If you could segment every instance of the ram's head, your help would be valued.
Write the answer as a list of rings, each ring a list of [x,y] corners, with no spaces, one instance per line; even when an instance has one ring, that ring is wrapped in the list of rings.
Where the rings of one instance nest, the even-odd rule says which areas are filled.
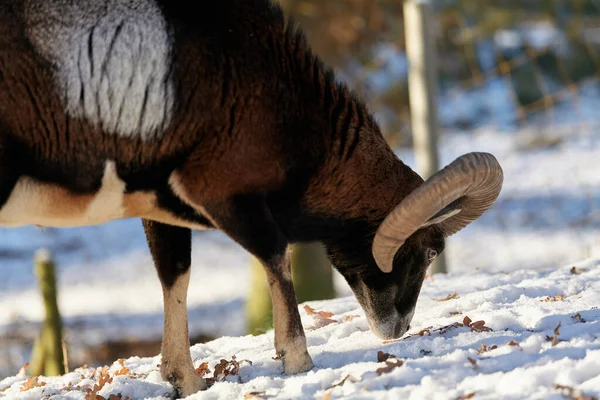
[[[478,218],[492,205],[499,195],[503,181],[503,171],[493,155],[486,153],[470,153],[460,157],[424,182],[396,205],[379,226],[374,237],[366,238],[362,244],[362,259],[359,268],[340,268],[366,314],[372,331],[378,336],[385,339],[398,338],[408,330],[414,313],[417,300],[428,266],[443,251],[445,238],[459,231]]]

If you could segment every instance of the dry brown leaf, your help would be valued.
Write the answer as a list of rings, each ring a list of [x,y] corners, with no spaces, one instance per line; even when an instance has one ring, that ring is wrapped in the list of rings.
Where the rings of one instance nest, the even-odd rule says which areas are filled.
[[[333,391],[335,387],[342,386],[346,381],[357,382],[357,379],[352,377],[348,374],[341,379],[332,383],[332,385],[324,394],[322,398],[322,400],[327,400],[330,398]],[[381,352],[382,351],[378,352],[378,359],[379,357],[379,353],[383,353]]]
[[[482,343],[480,345],[480,350],[478,350],[478,354],[481,354],[489,351],[494,350],[498,348],[496,345],[489,346],[489,347]]]
[[[319,315],[319,316],[324,318],[328,318],[333,316],[333,313],[325,311],[316,311],[311,307],[308,305],[304,305],[305,312],[309,315],[313,316],[314,315]]]
[[[333,323],[337,323],[338,321],[328,318],[334,315],[333,313],[324,311],[316,311],[311,307],[307,305],[304,305],[304,308],[307,314],[308,315],[312,316],[316,326],[312,329],[318,329]]]
[[[458,311],[453,311],[449,312],[449,314],[450,316],[454,316],[462,314],[462,312]]]
[[[476,360],[470,357],[467,357],[468,361],[474,366],[476,366],[477,362]]]
[[[473,392],[470,393],[460,397],[458,400],[467,400],[473,398],[475,395],[475,393]]]
[[[120,393],[116,395],[115,394],[111,394],[108,399],[108,400],[131,400],[129,396],[126,396],[125,399],[123,399],[122,394]]]
[[[120,358],[116,361],[123,367],[125,367],[125,360],[126,359]]]
[[[334,388],[339,386],[343,386],[346,381],[355,382],[357,382],[357,379],[347,374],[341,379],[337,381],[333,382],[331,388]]]
[[[113,380],[108,371],[109,367],[105,366],[100,369],[99,368],[94,371],[94,376],[97,372],[99,374],[98,381],[94,385],[92,389],[87,388],[87,392],[85,400],[107,400],[102,396],[98,395],[97,392],[101,390],[107,383],[111,383]]]
[[[570,269],[570,273],[573,274],[577,274],[575,275],[581,274],[588,271],[588,269],[584,268],[578,268],[574,266]]]
[[[457,322],[454,323],[437,329],[434,331],[437,332],[441,334],[445,333],[450,330],[460,327],[461,327],[465,326],[461,323]]]
[[[249,392],[244,395],[244,399],[246,400],[248,399],[265,398],[263,397],[267,394],[264,392]]]
[[[343,315],[341,319],[342,322],[348,322],[360,317],[359,315]]]
[[[215,382],[224,381],[227,376],[237,375],[239,370],[240,364],[242,362],[247,362],[252,365],[252,362],[248,360],[237,361],[235,354],[230,361],[223,359],[220,360],[219,364],[215,365],[213,374],[213,378],[208,378],[207,381],[210,379]]]
[[[94,385],[93,390],[94,392],[98,392],[99,391],[103,388],[105,384],[110,383],[112,383],[113,379],[113,378],[107,375],[101,375],[99,378],[98,382]]]
[[[27,391],[35,387],[41,387],[46,385],[46,383],[42,381],[39,381],[39,376],[34,376],[36,377],[31,377],[24,382],[22,388],[19,390],[22,392]]]
[[[107,399],[100,395],[99,395],[94,391],[90,391],[86,394],[85,399],[86,400],[105,400]]]
[[[208,362],[204,362],[200,364],[198,368],[196,368],[196,372],[202,377],[210,373],[210,368],[209,370]]]
[[[386,353],[382,351],[378,351],[377,356],[377,361],[380,362],[384,362],[391,358],[398,358],[394,355],[389,353]]]
[[[376,371],[378,375],[382,375],[383,373],[387,373],[398,367],[403,365],[403,361],[398,359],[394,360],[396,361],[385,361],[386,365],[386,366],[378,368]]]
[[[9,389],[11,386],[8,386],[2,389],[0,389],[0,393],[2,393]]]
[[[486,326],[485,325],[485,321],[481,320],[479,321],[478,321],[471,323],[470,327],[472,332],[479,332],[492,331],[492,329]]]
[[[572,400],[599,400],[593,396],[587,396],[582,393],[579,389],[563,385],[558,384],[554,384],[553,387],[555,390],[560,391],[562,395]]]
[[[463,325],[468,327],[468,325],[469,327],[472,321],[468,316],[465,316],[463,320]]]
[[[450,294],[443,298],[439,299],[433,299],[434,301],[438,301],[440,302],[458,298],[458,293],[454,292],[455,293]]]
[[[572,316],[571,317],[575,323],[585,323],[586,321],[581,315],[579,312]]]
[[[128,368],[124,367],[123,368],[115,372],[114,375],[117,376],[127,375],[131,372],[130,371]]]
[[[430,329],[433,327],[428,327],[421,330],[417,333],[417,335],[422,336],[429,336],[431,334]]]
[[[558,337],[560,333],[561,322],[559,322],[559,323],[556,327],[553,332],[555,334],[552,336],[546,336],[547,341],[551,341],[553,347],[557,345],[559,343],[559,339]]]
[[[17,376],[21,377],[25,377],[27,375],[26,372],[26,371],[30,364],[28,361],[27,363],[22,366],[19,371],[17,375]]]
[[[512,346],[519,346],[521,345],[517,342],[513,340],[511,340],[511,341],[507,343],[507,345]]]
[[[539,301],[544,302],[553,302],[560,301],[564,300],[565,296],[563,295],[557,295],[552,297],[549,296]]]

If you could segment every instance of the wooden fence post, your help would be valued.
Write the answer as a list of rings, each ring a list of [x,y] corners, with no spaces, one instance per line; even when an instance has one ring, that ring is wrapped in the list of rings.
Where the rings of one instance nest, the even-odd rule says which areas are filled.
[[[409,65],[408,79],[412,137],[417,166],[423,178],[426,179],[439,170],[438,143],[437,84],[436,80],[437,68],[435,34],[435,21],[432,8],[428,1],[422,0],[405,0],[403,8],[405,29],[406,49]],[[431,266],[430,270],[432,274],[447,272],[445,253],[441,254]]]
[[[40,336],[36,340],[32,352],[30,367],[32,376],[43,375],[47,376],[60,375],[65,373],[62,336],[62,323],[58,307],[55,266],[51,258],[51,254],[46,250],[40,250],[36,252],[34,259],[34,271],[38,281],[44,305],[45,313],[45,319],[43,323]]]

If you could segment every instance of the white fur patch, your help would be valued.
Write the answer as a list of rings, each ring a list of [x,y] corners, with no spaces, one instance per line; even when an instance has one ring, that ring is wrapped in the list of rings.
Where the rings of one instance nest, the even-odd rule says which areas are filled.
[[[0,210],[0,226],[11,226],[34,225],[60,227],[96,225],[128,216],[124,207],[125,189],[125,183],[118,177],[114,161],[106,161],[101,189],[93,195],[75,195],[55,185],[39,182],[27,177],[21,178],[14,187],[7,201]]]
[[[170,121],[174,105],[174,87],[169,75],[171,61],[171,39],[163,15],[154,0],[105,0],[83,1],[61,0],[25,0],[25,14],[30,38],[38,50],[57,67],[57,78],[67,110],[72,116],[86,119],[95,124],[99,124],[106,133],[130,137],[140,136],[146,140],[156,138],[165,130]]]

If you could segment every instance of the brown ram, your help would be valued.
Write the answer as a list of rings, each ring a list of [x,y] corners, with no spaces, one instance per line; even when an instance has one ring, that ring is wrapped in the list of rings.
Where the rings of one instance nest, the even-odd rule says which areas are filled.
[[[192,229],[220,229],[264,263],[273,299],[276,350],[288,375],[312,368],[290,275],[289,243],[321,240],[326,246],[333,264],[346,279],[366,313],[372,332],[385,339],[400,337],[408,328],[428,265],[444,249],[444,239],[479,217],[496,200],[502,185],[502,170],[492,155],[470,152],[425,182],[395,156],[363,102],[345,87],[309,48],[302,33],[285,20],[279,7],[266,0],[227,0],[206,2],[199,6],[186,1],[146,0],[0,0],[0,226],[36,225],[62,227],[98,224],[120,218],[141,217],[163,290],[165,315],[161,372],[183,396],[207,387],[195,372],[190,358],[186,307]]]

